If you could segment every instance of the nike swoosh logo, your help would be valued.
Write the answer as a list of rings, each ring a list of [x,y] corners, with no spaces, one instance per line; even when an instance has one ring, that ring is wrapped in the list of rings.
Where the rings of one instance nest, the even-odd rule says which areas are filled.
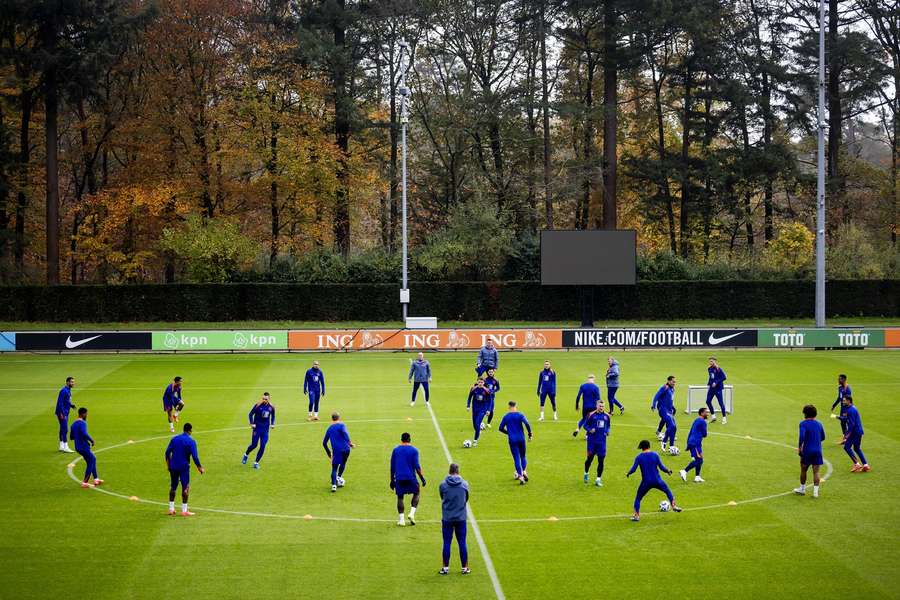
[[[711,333],[707,342],[711,345],[717,345],[728,340],[740,335],[745,332],[739,332],[734,334],[728,335],[721,338],[716,338],[714,333]]]
[[[101,335],[95,336],[76,341],[72,341],[70,335],[65,342],[65,346],[69,349],[74,349],[84,344],[103,336]]]

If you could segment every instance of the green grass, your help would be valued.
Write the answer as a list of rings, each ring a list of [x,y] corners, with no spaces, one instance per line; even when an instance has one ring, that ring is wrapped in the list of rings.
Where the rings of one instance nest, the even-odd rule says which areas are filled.
[[[329,490],[329,466],[320,445],[326,422],[308,424],[299,385],[312,354],[275,355],[1,356],[0,361],[0,480],[0,560],[0,597],[190,598],[494,598],[482,555],[469,528],[472,576],[460,577],[455,551],[450,577],[438,577],[440,550],[438,485],[448,465],[425,406],[408,407],[407,356],[392,354],[318,355],[330,385],[321,413],[340,410],[356,443],[346,474],[347,486],[334,495]],[[657,420],[648,409],[650,395],[670,372],[679,378],[678,403],[683,403],[687,383],[705,383],[705,353],[691,351],[621,353],[625,416],[614,416],[603,489],[582,484],[584,440],[572,440],[575,389],[589,371],[601,373],[606,354],[583,352],[552,356],[560,379],[561,422],[538,422],[533,383],[544,356],[532,352],[502,355],[500,403],[517,398],[536,429],[528,450],[530,483],[522,488],[512,481],[513,466],[504,437],[494,430],[485,433],[477,449],[463,450],[461,440],[473,437],[464,404],[475,353],[433,356],[433,407],[440,427],[471,488],[471,504],[507,598],[748,598],[752,597],[899,598],[896,548],[900,523],[894,467],[900,459],[900,352],[870,351],[728,353],[719,357],[735,389],[737,411],[727,425],[713,424],[705,446],[704,485],[684,484],[676,477],[687,456],[662,458],[677,475],[668,479],[685,513],[656,513],[660,494],[648,495],[641,524],[627,521],[637,481],[624,477],[641,438],[651,437]],[[164,507],[80,489],[65,472],[71,457],[57,454],[53,406],[60,383],[70,374],[78,378],[74,402],[90,407],[90,431],[97,442],[99,469],[109,491],[164,503],[168,484],[162,456],[168,435],[159,397],[173,375],[185,376],[185,420],[192,421],[207,475],[192,474],[191,505],[199,514],[191,520],[163,516]],[[849,474],[849,459],[832,443],[824,451],[835,470],[818,500],[781,494],[797,484],[796,432],[802,405],[813,401],[827,418],[838,372],[848,372],[865,425],[864,447],[874,470],[867,474]],[[411,432],[428,478],[414,529],[396,527],[395,500],[387,486],[389,452],[405,429]],[[246,413],[263,390],[272,393],[279,421],[259,472],[238,463],[249,436]],[[679,411],[679,441],[683,443],[691,420]],[[282,515],[268,517],[209,512],[205,508]],[[840,434],[835,421],[824,419],[830,442]],[[363,521],[331,521],[320,517],[351,517]]]
[[[132,322],[128,323],[42,322],[0,322],[0,331],[59,330],[117,330],[178,329],[295,329],[378,328],[395,329],[404,327],[401,321],[380,322],[364,321],[331,322],[315,321],[236,321],[218,322],[197,321],[193,322]],[[595,327],[677,327],[681,328],[702,327],[815,327],[814,319],[765,318],[767,319],[642,321],[636,320],[595,320]],[[439,328],[497,328],[520,327],[549,328],[574,328],[580,326],[580,321],[438,321]],[[900,325],[900,317],[854,317],[850,318],[832,318],[827,321],[828,326],[850,326],[871,327]]]

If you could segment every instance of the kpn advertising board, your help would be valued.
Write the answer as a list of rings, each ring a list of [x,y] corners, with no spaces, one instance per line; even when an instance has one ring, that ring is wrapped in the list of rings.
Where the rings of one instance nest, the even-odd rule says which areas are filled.
[[[231,351],[286,350],[288,347],[288,333],[284,330],[242,330],[224,331],[208,330],[180,331],[153,331],[152,336],[152,349],[158,351]]]

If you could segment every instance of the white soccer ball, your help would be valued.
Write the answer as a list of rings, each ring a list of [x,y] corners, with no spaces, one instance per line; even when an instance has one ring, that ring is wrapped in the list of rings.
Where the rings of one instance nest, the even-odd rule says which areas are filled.
[[[673,456],[676,456],[680,454],[680,449],[676,446],[670,446],[669,449],[669,454]]]
[[[668,512],[670,509],[670,504],[668,500],[664,500],[660,502],[659,508],[661,512]]]
[[[465,441],[464,439],[463,446],[465,448],[471,448],[472,446],[472,441],[467,439]]]

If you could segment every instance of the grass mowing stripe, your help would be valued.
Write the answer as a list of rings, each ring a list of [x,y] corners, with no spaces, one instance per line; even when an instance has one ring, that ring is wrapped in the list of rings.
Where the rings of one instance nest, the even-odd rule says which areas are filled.
[[[476,518],[472,509],[468,502],[466,506],[468,516],[479,547],[483,557],[488,573],[493,585],[498,600],[505,600],[505,596],[491,558],[478,526]],[[426,403],[436,432],[448,463],[453,463],[452,457],[442,431],[430,403]]]

